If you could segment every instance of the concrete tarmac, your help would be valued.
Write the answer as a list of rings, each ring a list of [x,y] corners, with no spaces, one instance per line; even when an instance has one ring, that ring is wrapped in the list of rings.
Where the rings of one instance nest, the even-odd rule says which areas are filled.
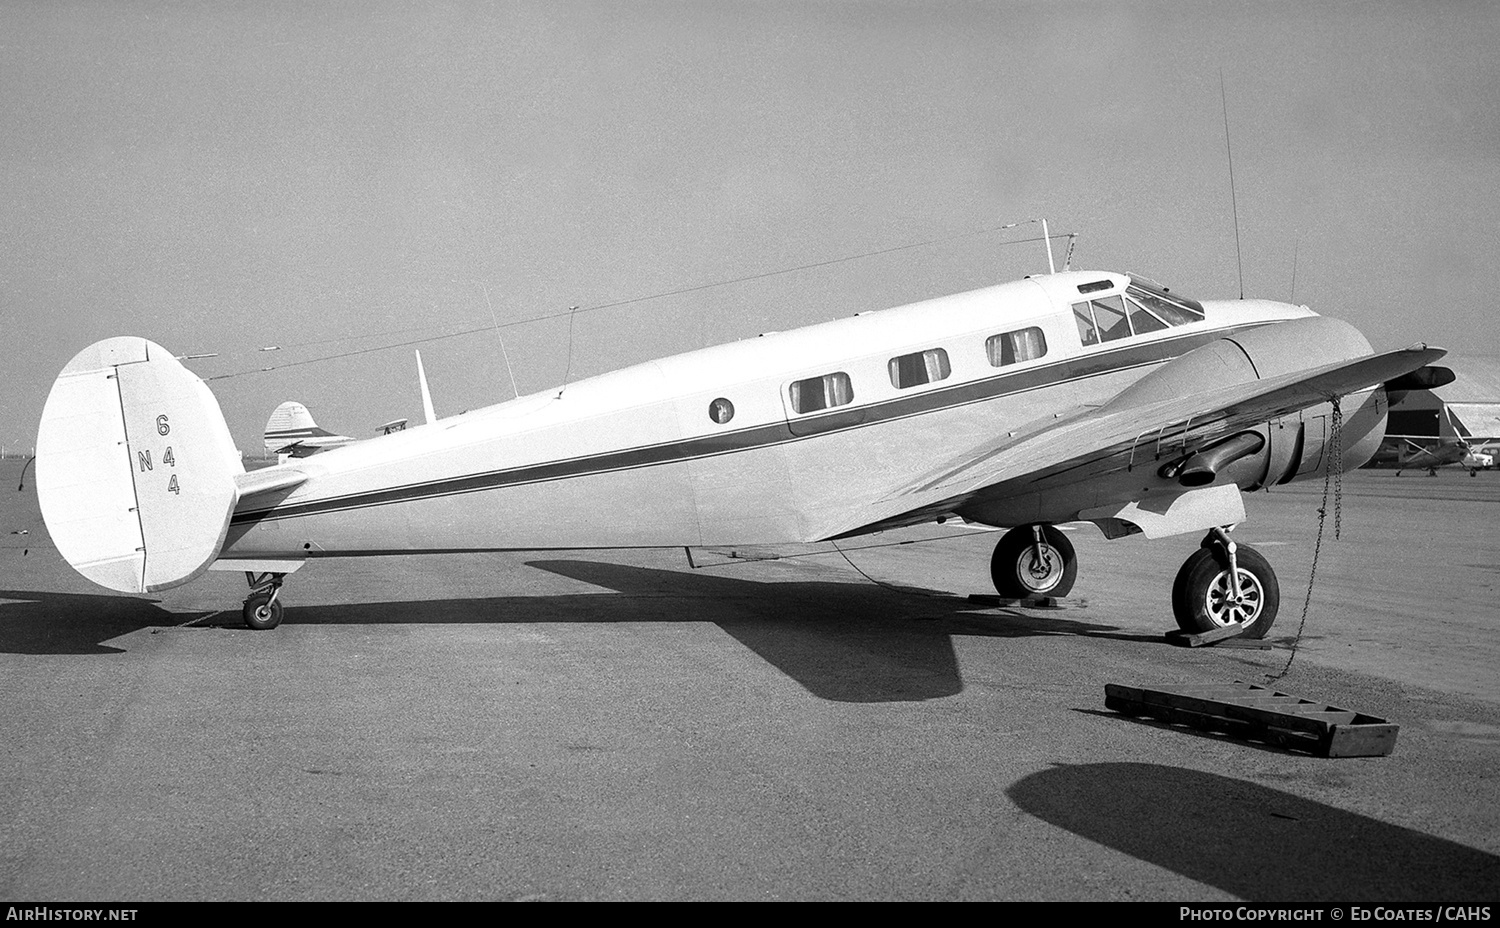
[[[1055,609],[986,606],[967,595],[991,592],[986,565],[998,533],[941,530],[879,535],[815,550],[698,552],[695,570],[681,551],[552,552],[317,561],[288,579],[284,625],[258,634],[239,625],[243,577],[219,572],[159,596],[114,595],[75,576],[51,548],[18,460],[0,466],[0,898],[34,900],[1162,900],[1493,902],[1500,893],[1500,616],[1496,603],[1500,474],[1359,472],[1343,478],[1337,541],[1330,497],[1306,622],[1302,619],[1324,488],[1318,481],[1251,497],[1236,539],[1259,547],[1279,572],[1283,598],[1271,650],[1172,647],[1168,584],[1198,538],[1105,541],[1090,525],[1071,530],[1082,563],[1075,592]],[[1104,685],[1232,682],[1241,679],[1400,723],[1394,755],[1329,760],[1122,716],[1104,709]]]

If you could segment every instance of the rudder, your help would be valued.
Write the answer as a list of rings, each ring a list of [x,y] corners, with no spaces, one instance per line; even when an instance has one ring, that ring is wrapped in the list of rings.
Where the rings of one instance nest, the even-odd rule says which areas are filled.
[[[234,478],[244,470],[217,402],[201,379],[181,365],[166,349],[142,337],[116,337],[97,342],[73,357],[53,383],[39,427],[36,456],[36,483],[41,512],[58,551],[81,574],[99,585],[122,592],[149,592],[178,586],[201,574],[219,554],[238,495]]]

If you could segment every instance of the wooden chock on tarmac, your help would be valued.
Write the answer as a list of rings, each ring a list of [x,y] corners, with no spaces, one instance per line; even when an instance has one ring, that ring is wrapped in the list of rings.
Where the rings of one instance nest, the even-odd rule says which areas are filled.
[[[1400,727],[1384,719],[1320,703],[1254,685],[1238,682],[1231,684],[1182,685],[1164,689],[1149,689],[1113,684],[1105,685],[1106,707],[1129,716],[1145,716],[1172,724],[1180,724],[1203,730],[1221,732],[1240,740],[1264,742],[1322,757],[1361,757],[1390,755]]]
[[[1035,596],[1020,598],[1011,598],[990,594],[968,594],[968,601],[981,605],[992,607],[1003,606],[1020,606],[1034,608],[1060,608],[1060,601],[1058,597],[1048,596]]]
[[[1177,629],[1167,632],[1166,637],[1169,642],[1189,647],[1216,646],[1249,649],[1268,650],[1272,647],[1269,643],[1256,639],[1246,639],[1239,637],[1244,629],[1241,623],[1232,623],[1206,632],[1190,633]]]

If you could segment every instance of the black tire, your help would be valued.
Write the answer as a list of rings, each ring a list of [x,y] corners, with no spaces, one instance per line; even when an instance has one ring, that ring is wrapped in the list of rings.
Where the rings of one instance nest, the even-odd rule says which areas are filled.
[[[1038,563],[1032,525],[1011,529],[997,544],[991,559],[991,575],[997,592],[1003,597],[1016,599],[1041,596],[1065,596],[1071,591],[1077,575],[1077,558],[1072,544],[1064,534],[1050,525],[1043,526],[1042,561]]]
[[[245,601],[242,612],[244,623],[253,630],[268,630],[276,628],[282,622],[283,608],[279,599],[271,602],[269,592],[261,592],[252,595]]]
[[[1236,605],[1224,602],[1228,587],[1228,555],[1218,546],[1199,548],[1185,561],[1174,582],[1172,590],[1173,613],[1179,626],[1184,632],[1197,633],[1211,631],[1237,620],[1246,627],[1239,637],[1258,639],[1265,637],[1275,620],[1279,609],[1279,583],[1269,563],[1258,551],[1240,544],[1235,554],[1245,603]]]

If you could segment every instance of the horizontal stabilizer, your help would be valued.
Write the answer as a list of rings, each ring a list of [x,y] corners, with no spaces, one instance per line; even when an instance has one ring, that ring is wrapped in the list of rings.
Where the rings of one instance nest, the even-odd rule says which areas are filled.
[[[304,471],[279,467],[275,467],[243,473],[235,477],[240,499],[257,494],[293,489],[309,480],[309,475]]]
[[[59,553],[80,573],[101,586],[124,592],[148,592],[177,586],[201,574],[219,554],[238,495],[234,478],[244,470],[217,403],[205,384],[162,347],[143,338],[119,337],[98,342],[76,355],[55,380],[40,422],[36,453],[36,483],[42,515]]]

